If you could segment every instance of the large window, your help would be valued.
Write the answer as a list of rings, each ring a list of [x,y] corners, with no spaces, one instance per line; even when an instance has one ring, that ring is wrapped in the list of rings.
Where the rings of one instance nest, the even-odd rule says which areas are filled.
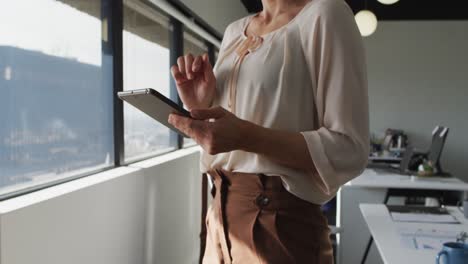
[[[108,44],[102,35],[101,8],[100,1],[78,0],[59,1],[53,0],[0,0],[0,192],[0,196],[17,191],[75,176],[111,166],[114,162],[113,150],[112,107],[112,78],[108,56],[103,55],[103,47]]]
[[[170,58],[169,41],[169,19],[158,12],[147,8],[141,8],[141,4],[129,2],[124,9],[123,55],[124,69],[124,90],[128,90],[146,88],[152,88],[158,91],[164,95],[170,98],[170,69],[169,62]],[[130,105],[124,104],[124,118],[125,158],[127,161],[155,155],[156,153],[166,152],[175,148],[177,141],[172,140],[171,131],[167,128]]]
[[[83,176],[118,165],[153,156],[181,147],[181,137],[126,103],[121,105],[116,97],[115,91],[146,88],[152,88],[173,99],[176,89],[170,85],[170,60],[182,55],[181,47],[185,45],[185,52],[199,55],[208,51],[205,40],[192,32],[187,31],[182,25],[146,1],[131,0],[0,0],[0,200],[9,197]],[[186,145],[194,142],[186,140]]]

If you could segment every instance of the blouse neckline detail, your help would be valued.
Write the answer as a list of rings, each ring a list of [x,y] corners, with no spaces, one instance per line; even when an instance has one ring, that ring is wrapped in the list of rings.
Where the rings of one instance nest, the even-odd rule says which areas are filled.
[[[252,36],[259,37],[263,39],[264,39],[272,35],[277,32],[286,28],[296,20],[307,8],[314,0],[310,0],[310,1],[306,3],[298,13],[287,23],[276,29],[261,35],[257,35],[255,34]],[[249,38],[248,37],[246,33],[246,31],[251,22],[253,18],[259,14],[260,13],[256,13],[247,17],[243,27],[242,29],[241,36],[245,39]]]

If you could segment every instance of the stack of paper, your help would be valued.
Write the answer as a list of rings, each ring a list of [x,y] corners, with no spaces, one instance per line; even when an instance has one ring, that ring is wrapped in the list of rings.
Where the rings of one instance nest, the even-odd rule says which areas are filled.
[[[394,221],[403,222],[412,222],[433,223],[449,223],[454,224],[459,223],[452,215],[448,214],[434,214],[412,213],[408,213],[392,212],[391,215]]]
[[[389,211],[393,220],[399,222],[410,222],[433,223],[439,223],[456,224],[460,222],[446,210],[448,209],[442,207],[436,207],[414,206],[408,206],[390,205],[386,205]]]

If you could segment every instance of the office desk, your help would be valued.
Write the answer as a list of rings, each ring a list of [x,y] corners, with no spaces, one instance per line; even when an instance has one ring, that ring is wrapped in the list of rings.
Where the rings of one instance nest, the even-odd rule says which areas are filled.
[[[383,203],[389,190],[395,190],[446,191],[459,192],[461,196],[464,191],[468,191],[468,184],[456,178],[445,178],[423,179],[389,172],[377,173],[371,169],[366,169],[360,176],[349,182],[340,189],[337,196],[337,226],[343,229],[343,232],[337,236],[338,249],[337,256],[337,263],[348,264],[360,263],[365,251],[366,246],[370,236],[367,226],[360,212],[359,203]],[[379,263],[379,257],[378,253],[375,249],[375,245],[372,246],[366,263]]]
[[[457,178],[435,177],[424,177],[403,175],[386,171],[373,169],[366,169],[360,176],[347,183],[344,187],[371,188],[382,188],[405,189],[443,190],[468,191],[468,183],[466,183]]]
[[[384,263],[389,264],[409,263],[413,264],[424,263],[435,263],[435,256],[441,250],[421,250],[406,248],[402,245],[398,229],[403,228],[416,231],[418,228],[460,232],[463,231],[468,232],[468,221],[456,207],[447,207],[450,214],[454,215],[461,224],[444,224],[422,223],[416,223],[394,222],[391,217],[385,205],[381,204],[360,204],[360,210],[374,239],[375,243]]]

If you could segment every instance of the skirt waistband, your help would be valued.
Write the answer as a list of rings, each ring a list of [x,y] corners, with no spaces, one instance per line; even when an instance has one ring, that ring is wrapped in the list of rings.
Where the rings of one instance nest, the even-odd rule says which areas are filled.
[[[222,169],[214,169],[207,172],[211,177],[212,182],[216,184],[216,182],[222,182],[228,185],[230,190],[241,188],[241,190],[249,191],[252,190],[264,190],[281,191],[285,191],[280,176],[267,176],[261,173],[248,173],[227,171]]]
[[[279,210],[288,208],[288,210],[306,210],[314,214],[321,214],[321,206],[301,199],[288,191],[284,187],[280,176],[267,176],[261,173],[253,173],[233,172],[220,169],[215,169],[208,172],[215,187],[212,191],[213,196],[219,195],[223,201],[228,194],[234,199],[241,201],[254,200],[254,204],[266,210]]]

